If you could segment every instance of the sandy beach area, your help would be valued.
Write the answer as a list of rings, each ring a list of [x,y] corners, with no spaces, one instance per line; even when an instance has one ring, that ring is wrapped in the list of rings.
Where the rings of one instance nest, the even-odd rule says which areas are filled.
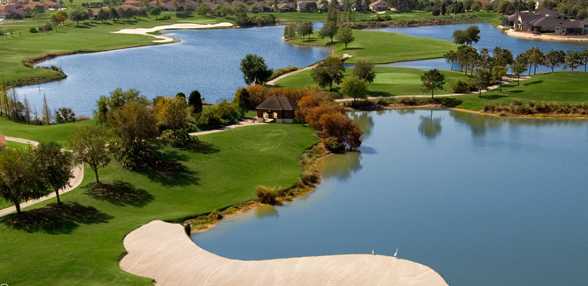
[[[357,254],[322,256],[263,260],[239,260],[224,258],[202,249],[189,238],[181,224],[173,224],[155,220],[129,233],[123,241],[127,254],[120,262],[120,266],[123,270],[133,274],[154,279],[156,285],[227,286],[239,285],[260,286],[295,286],[306,285],[319,286],[323,285],[352,286],[362,285],[371,286],[377,285],[414,286],[444,286],[448,285],[440,275],[427,266],[407,260],[388,256],[368,254]]]
[[[588,36],[568,36],[549,34],[536,34],[516,31],[512,29],[502,29],[507,35],[512,37],[533,40],[551,41],[566,42],[577,42],[588,43]]]
[[[232,23],[224,22],[223,23],[213,24],[197,24],[189,23],[166,25],[158,26],[150,28],[136,28],[122,29],[112,33],[121,34],[126,34],[141,35],[150,36],[155,38],[154,43],[168,43],[176,41],[171,37],[160,35],[152,34],[154,33],[165,30],[195,29],[202,29],[225,28],[230,28],[234,26]]]

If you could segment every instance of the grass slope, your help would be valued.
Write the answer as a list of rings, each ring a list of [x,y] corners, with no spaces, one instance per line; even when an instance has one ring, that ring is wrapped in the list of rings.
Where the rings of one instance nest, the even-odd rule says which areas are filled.
[[[49,53],[93,52],[139,46],[151,45],[154,38],[137,35],[112,34],[111,32],[126,28],[150,27],[182,22],[197,23],[201,24],[219,22],[223,20],[197,16],[190,18],[178,19],[170,13],[171,20],[158,21],[151,17],[138,18],[136,22],[128,21],[100,23],[96,22],[91,26],[84,28],[77,27],[72,23],[68,24],[53,31],[45,33],[30,33],[29,28],[36,27],[48,22],[48,15],[37,18],[20,21],[4,21],[0,27],[4,31],[11,32],[12,36],[0,37],[0,82],[6,82],[23,84],[58,78],[59,74],[54,71],[46,69],[33,69],[23,66],[23,60],[40,57]]]
[[[474,95],[462,96],[463,103],[458,107],[473,110],[481,110],[485,105],[490,104],[509,103],[514,100],[527,101],[560,102],[558,103],[588,103],[588,73],[580,72],[559,72],[553,73],[537,75],[526,81],[521,81],[520,86],[513,84],[505,87],[503,92],[493,91],[480,97]]]
[[[80,189],[64,195],[64,202],[74,202],[95,208],[101,213],[55,233],[40,231],[29,233],[0,225],[0,279],[10,285],[153,285],[150,280],[129,275],[118,268],[118,260],[123,252],[122,239],[128,232],[153,219],[174,220],[210,211],[255,198],[255,189],[257,185],[288,186],[296,182],[301,172],[299,161],[301,154],[317,141],[311,129],[298,125],[280,125],[276,124],[235,129],[205,136],[200,139],[212,145],[212,152],[200,153],[169,149],[168,155],[179,159],[191,173],[182,175],[176,174],[169,180],[159,180],[154,176],[127,171],[114,164],[103,170],[101,177],[108,182],[119,180],[130,183],[140,191],[119,193],[115,204],[106,200],[98,200],[88,194],[88,187],[94,179],[90,170]]]
[[[349,54],[353,57],[347,61],[350,63],[355,63],[361,60],[365,60],[375,64],[379,64],[396,62],[414,60],[420,60],[443,57],[444,54],[456,47],[453,43],[447,41],[420,37],[416,37],[397,33],[358,30],[354,30],[353,34],[355,39],[346,50],[342,43],[335,43],[335,53],[339,55],[345,54]],[[311,45],[324,46],[328,45],[329,39],[321,39],[316,36],[305,39],[296,39],[291,42],[300,45]]]
[[[95,120],[88,120],[65,124],[53,125],[29,125],[20,123],[16,123],[0,116],[0,134],[14,137],[30,139],[41,142],[55,142],[65,146],[68,139],[77,128],[96,124]]]
[[[377,75],[375,80],[369,87],[370,95],[386,96],[409,95],[418,95],[429,94],[422,87],[421,76],[424,72],[423,70],[408,68],[386,67],[377,67],[375,70]],[[279,81],[278,85],[285,87],[317,87],[312,79],[310,70],[308,70],[285,78]],[[446,78],[446,83],[444,91],[436,91],[440,94],[447,94],[452,92],[451,88],[454,82],[460,79],[465,80],[466,76],[461,73],[446,71],[442,71]],[[352,75],[352,68],[346,69],[346,76]]]

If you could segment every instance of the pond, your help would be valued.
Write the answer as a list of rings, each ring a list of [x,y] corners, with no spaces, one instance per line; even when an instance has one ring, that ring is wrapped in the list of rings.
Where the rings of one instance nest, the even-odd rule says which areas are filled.
[[[399,248],[399,256],[428,265],[440,273],[451,286],[519,286],[586,285],[586,270],[588,266],[588,191],[586,187],[588,148],[588,121],[546,121],[500,119],[444,110],[414,110],[358,113],[352,115],[367,133],[361,152],[329,157],[323,163],[323,181],[314,193],[281,207],[265,208],[223,221],[211,231],[194,235],[193,240],[203,247],[217,254],[238,259],[260,259],[350,253],[375,253],[391,255]]]
[[[182,40],[180,43],[174,44],[59,57],[42,63],[41,66],[60,66],[68,76],[65,80],[39,85],[17,88],[17,95],[27,96],[30,102],[40,111],[43,94],[47,97],[50,107],[55,108],[64,106],[72,108],[76,113],[83,115],[91,115],[95,108],[97,99],[118,87],[126,89],[131,88],[139,89],[142,93],[150,98],[161,95],[174,95],[178,92],[188,93],[193,90],[199,90],[207,102],[214,103],[223,99],[232,99],[234,93],[237,88],[244,85],[240,68],[240,61],[246,54],[253,53],[264,57],[268,65],[272,68],[291,66],[304,67],[316,62],[327,56],[329,51],[323,48],[293,47],[282,40],[283,27],[279,26],[241,29],[195,30],[171,31],[166,33]]]
[[[552,50],[560,50],[567,51],[588,49],[588,43],[576,43],[532,40],[510,37],[494,26],[490,24],[458,24],[454,25],[431,26],[417,27],[383,28],[377,31],[395,32],[407,34],[414,36],[425,37],[430,37],[444,40],[453,41],[452,35],[455,30],[463,30],[473,25],[477,25],[480,29],[480,41],[473,46],[479,49],[486,48],[492,51],[496,47],[506,48],[512,51],[515,56],[531,48],[535,47],[539,48],[544,52],[548,52]],[[434,59],[432,60],[403,62],[401,63],[388,64],[388,66],[404,67],[408,67],[424,69],[430,69],[434,68],[447,70],[451,68],[444,59]],[[548,68],[543,67],[537,72],[546,72],[551,70]]]

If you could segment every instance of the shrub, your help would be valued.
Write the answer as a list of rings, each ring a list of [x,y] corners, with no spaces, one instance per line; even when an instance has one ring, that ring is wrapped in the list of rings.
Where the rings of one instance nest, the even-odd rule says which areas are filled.
[[[225,101],[218,104],[210,106],[204,109],[199,118],[197,123],[199,127],[206,129],[212,129],[219,128],[236,123],[242,118],[242,114],[235,105]]]
[[[261,203],[272,205],[277,205],[278,203],[277,198],[278,194],[276,190],[274,188],[263,186],[258,186],[256,189],[256,195],[258,199]]]
[[[38,31],[37,27],[32,27],[29,29],[30,33],[38,33]]]
[[[169,129],[164,131],[163,131],[160,137],[161,141],[169,145],[177,148],[190,149],[194,149],[198,147],[200,142],[197,137],[190,135],[188,129],[181,129],[173,130]]]
[[[166,14],[167,15],[162,15],[157,17],[156,20],[159,21],[163,21],[170,20],[171,18],[171,16]]]
[[[471,83],[466,81],[460,80],[459,80],[453,84],[452,89],[454,93],[469,93],[475,90],[475,86],[474,88]]]
[[[457,98],[451,97],[438,97],[440,98],[435,98],[434,101],[435,102],[445,107],[455,107],[460,105],[463,101]]]
[[[188,18],[192,16],[192,11],[188,10],[178,10],[180,11],[176,11],[176,17],[181,18]]]
[[[159,16],[161,13],[162,12],[161,8],[157,7],[153,7],[155,8],[150,9],[149,14],[153,16]]]
[[[56,110],[55,115],[55,119],[57,123],[62,123],[75,122],[76,120],[76,116],[72,109],[63,107]]]

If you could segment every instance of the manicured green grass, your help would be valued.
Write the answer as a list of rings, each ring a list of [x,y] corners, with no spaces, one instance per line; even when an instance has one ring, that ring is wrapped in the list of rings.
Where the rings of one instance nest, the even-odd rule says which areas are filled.
[[[97,123],[93,120],[86,120],[73,123],[53,125],[31,125],[14,122],[0,116],[0,134],[21,138],[29,139],[41,142],[54,142],[65,145],[73,132],[78,128],[84,126],[94,125]]]
[[[137,191],[143,199],[132,198],[133,202],[144,201],[144,204],[133,205],[129,204],[117,205],[107,201],[96,199],[88,194],[88,189],[94,178],[89,169],[81,188],[63,196],[64,202],[76,202],[84,206],[90,206],[110,217],[105,223],[80,223],[69,232],[52,234],[41,231],[30,233],[10,228],[0,223],[0,280],[11,285],[153,285],[150,280],[125,273],[118,267],[118,261],[124,251],[122,241],[128,232],[154,219],[176,220],[207,212],[255,198],[255,189],[257,185],[280,186],[290,186],[298,180],[301,172],[299,161],[301,154],[318,140],[311,129],[300,125],[275,124],[240,128],[199,138],[211,145],[209,152],[204,153],[167,149],[168,155],[178,158],[190,173],[174,175],[168,180],[158,180],[149,175],[124,170],[114,163],[100,173],[104,182],[118,180],[130,183],[141,191]],[[119,204],[125,200],[116,200]],[[120,196],[125,197],[124,191]]]
[[[346,49],[342,43],[335,43],[335,53],[339,55],[348,54],[352,56],[347,62],[355,63],[361,60],[365,60],[375,64],[379,64],[396,62],[414,60],[422,60],[443,57],[444,54],[456,47],[453,43],[447,41],[427,38],[410,36],[398,33],[381,32],[360,30],[354,30],[353,34],[355,39]],[[292,43],[302,45],[314,45],[323,46],[328,45],[329,39],[320,39],[315,36],[307,39],[299,39],[292,41]]]
[[[533,76],[531,80],[522,81],[518,87],[516,83],[504,88],[503,92],[493,91],[480,97],[476,95],[461,96],[463,103],[458,107],[473,110],[481,110],[486,104],[494,104],[509,103],[514,100],[527,101],[560,102],[558,103],[588,103],[588,73],[578,72],[558,72]]]
[[[137,18],[136,22],[131,21],[109,22],[105,23],[93,22],[86,28],[77,27],[72,22],[53,31],[45,33],[30,33],[28,28],[40,26],[48,22],[49,15],[45,13],[42,17],[20,21],[4,21],[0,27],[4,31],[11,32],[10,36],[0,37],[0,82],[8,82],[12,85],[36,82],[40,80],[54,79],[59,77],[57,72],[46,69],[33,69],[25,67],[22,62],[26,59],[35,58],[51,53],[92,52],[153,44],[153,38],[139,35],[132,35],[112,34],[112,32],[125,28],[151,27],[155,26],[181,22],[200,23],[210,23],[223,21],[223,19],[198,16],[184,19],[178,19],[172,16],[170,20],[158,21],[153,17]]]
[[[369,85],[369,92],[374,96],[420,95],[429,93],[423,90],[422,86],[421,77],[424,71],[417,69],[389,67],[375,67],[376,75],[375,81]],[[317,86],[312,79],[310,70],[308,70],[285,78],[279,81],[278,85],[285,87],[294,87],[298,88],[305,87],[315,87]],[[461,73],[446,71],[442,71],[446,78],[446,84],[443,91],[437,91],[437,93],[442,94],[452,93],[452,87],[455,82],[460,79],[464,80],[467,78]],[[352,75],[352,68],[346,69],[346,76]]]

